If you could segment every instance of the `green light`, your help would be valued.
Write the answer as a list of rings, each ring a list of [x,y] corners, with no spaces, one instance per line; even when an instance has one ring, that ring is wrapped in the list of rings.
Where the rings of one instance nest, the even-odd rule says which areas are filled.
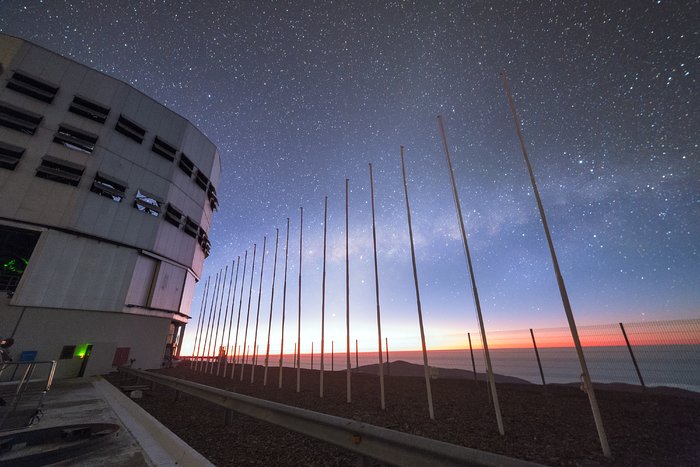
[[[74,354],[74,356],[81,358],[81,359],[84,358],[87,352],[88,348],[90,344],[86,343],[76,346],[76,348]]]
[[[24,258],[18,259],[12,259],[6,263],[2,264],[2,269],[18,274],[22,274],[25,270],[28,264],[28,260]]]

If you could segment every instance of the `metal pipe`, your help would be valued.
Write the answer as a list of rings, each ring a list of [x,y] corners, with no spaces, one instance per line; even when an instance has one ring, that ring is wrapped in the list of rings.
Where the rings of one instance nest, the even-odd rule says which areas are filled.
[[[322,281],[321,322],[321,350],[319,389],[319,394],[320,398],[324,398],[324,356],[325,334],[325,299],[326,277],[326,266],[327,244],[327,218],[328,196],[325,196],[324,203],[323,243],[323,258]]]
[[[289,242],[290,219],[287,218],[286,240],[285,253],[285,259],[283,289],[282,315],[281,326],[281,338],[280,351],[278,383],[278,387],[282,389],[283,373],[284,340],[284,330],[286,311],[286,303],[287,281],[288,264]]]
[[[345,184],[345,221],[346,226],[345,233],[346,240],[345,244],[346,256],[346,379],[347,403],[351,403],[352,399],[351,394],[351,381],[350,340],[350,320],[349,269],[349,195],[349,179],[346,177]]]
[[[474,381],[477,382],[477,375],[476,371],[475,362],[472,344],[470,334],[468,331],[469,350],[470,349],[471,360],[473,368],[473,371]]]
[[[232,374],[235,367],[236,345],[234,342],[233,351],[231,352],[231,348],[230,342],[232,330],[232,323],[234,312],[238,278],[240,263],[240,255],[238,255],[236,262],[236,275],[233,288],[233,297],[231,303],[231,312],[229,320],[229,329],[227,343],[227,349],[231,353],[232,357],[231,365],[232,369],[231,370]],[[226,378],[226,367],[225,369],[223,377]]]
[[[263,252],[262,253],[259,286],[257,306],[256,319],[253,348],[254,350],[253,360],[253,364],[251,370],[251,376],[250,383],[252,384],[254,380],[255,369],[257,365],[257,360],[258,346],[257,341],[259,321],[260,311],[261,296],[263,285],[263,277],[265,260],[266,248],[266,236],[264,236]]]
[[[621,330],[629,352],[639,380],[641,385],[644,390],[646,387],[636,359],[634,354],[630,343],[625,329],[622,323],[620,321],[619,325]]]
[[[208,357],[208,352],[210,335],[212,319],[213,314],[216,291],[217,290],[220,277],[220,271],[218,271],[216,275],[214,290],[211,297],[211,301],[209,305],[209,317],[205,334],[204,344],[202,349],[203,357],[200,362],[198,370],[199,372],[203,372],[205,368]]]
[[[216,330],[214,336],[213,350],[214,354],[214,360],[211,365],[210,374],[213,374],[215,363],[217,361],[219,362],[218,367],[221,367],[220,360],[220,348],[216,345],[218,345],[219,330],[221,319],[221,314],[223,302],[223,298],[225,293],[225,283],[227,275],[228,269],[228,264],[225,268],[225,273],[221,285],[221,292],[219,304],[218,306]],[[222,339],[223,341],[223,334]]]
[[[302,300],[302,264],[303,242],[303,207],[300,207],[300,224],[299,257],[299,264],[298,287],[298,334],[296,351],[297,353],[296,392],[300,393],[300,356],[301,348],[300,344],[301,334],[301,314],[302,310],[301,306]]]
[[[410,209],[406,178],[405,164],[403,152],[405,147],[400,146],[400,151],[402,172],[408,223],[413,273],[419,323],[424,366],[424,373],[426,384],[426,389],[428,406],[430,419],[435,419],[433,406],[429,367],[422,314],[420,296],[414,245]]]
[[[490,390],[492,396],[499,433],[504,436],[504,430],[500,408],[491,361],[483,319],[480,301],[478,293],[473,265],[471,258],[464,221],[461,209],[461,205],[455,180],[454,171],[448,146],[443,122],[441,116],[437,117],[447,160],[452,188],[453,199],[457,210],[459,226],[463,242],[463,245],[466,258],[476,312],[481,332],[487,369]]]
[[[533,329],[531,328],[530,327],[530,332],[537,361],[542,382],[543,387],[544,386],[546,385],[543,371],[539,354],[534,335]]]
[[[379,294],[378,263],[376,232],[374,189],[372,163],[369,163],[370,189],[371,198],[372,220],[373,249],[374,257],[375,285],[376,306],[378,341],[378,351],[380,390],[380,405],[382,410],[385,410],[385,393],[384,380],[383,357],[382,345],[381,318]]]
[[[249,320],[251,300],[252,296],[252,288],[254,279],[255,265],[256,252],[257,244],[254,243],[254,249],[251,270],[249,290],[249,295],[247,307],[247,311],[245,327],[244,336],[242,362],[240,380],[242,382],[244,377],[244,373],[246,362],[246,351],[249,350],[249,346],[247,344],[247,336]]]
[[[546,237],[561,298],[577,353],[581,368],[585,391],[588,395],[603,453],[606,457],[611,458],[611,453],[599,408],[581,344],[565,284],[559,266],[550,231],[548,226],[544,209],[539,193],[531,164],[529,159],[512,95],[506,74],[502,72],[501,76],[515,125],[516,131],[527,168]]]
[[[195,364],[198,345],[198,342],[201,337],[201,324],[207,295],[210,277],[208,277],[205,283],[204,287],[204,291],[202,295],[202,300],[199,313],[197,326],[195,331],[195,335],[193,343],[193,357],[190,361],[190,369],[193,370]]]
[[[232,273],[229,279],[229,284],[227,298],[226,302],[224,319],[222,331],[222,338],[221,345],[224,349],[223,363],[220,358],[219,365],[217,372],[217,376],[221,376],[221,367],[223,366],[224,373],[224,377],[227,370],[228,355],[228,351],[230,343],[227,341],[224,347],[224,336],[226,333],[226,323],[230,306],[230,301],[231,297],[233,280],[235,260],[232,260],[232,264],[231,269]],[[229,328],[229,340],[230,338],[230,326]]]
[[[271,289],[270,308],[268,326],[267,340],[264,373],[264,378],[263,385],[266,386],[268,373],[268,369],[270,346],[271,326],[272,322],[273,308],[275,287],[276,273],[276,267],[278,251],[279,237],[279,230],[280,229],[276,228],[276,233],[275,250],[273,268],[273,273]]]
[[[242,308],[242,303],[244,292],[244,288],[246,275],[247,261],[247,257],[248,251],[246,248],[244,258],[244,268],[240,292],[236,331],[234,342],[234,351],[236,354],[234,358],[233,365],[231,373],[231,378],[233,381],[235,372],[236,364],[236,358],[240,359],[241,350],[238,344],[239,330],[240,324],[240,320]]]

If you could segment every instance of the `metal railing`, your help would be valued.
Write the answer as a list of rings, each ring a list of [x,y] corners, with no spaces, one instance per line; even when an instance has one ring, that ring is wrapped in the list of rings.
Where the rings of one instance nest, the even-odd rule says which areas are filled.
[[[51,389],[56,367],[56,361],[34,361],[30,362],[12,362],[2,363],[0,367],[0,431],[15,429],[30,425],[37,419],[47,391]],[[44,368],[45,377],[35,377],[38,367],[41,374]]]
[[[538,464],[405,433],[352,420],[299,408],[248,396],[184,380],[121,366],[118,371],[143,379],[210,402],[225,408],[332,444],[355,453],[362,457],[372,458],[390,464],[404,466],[497,466],[534,466]]]

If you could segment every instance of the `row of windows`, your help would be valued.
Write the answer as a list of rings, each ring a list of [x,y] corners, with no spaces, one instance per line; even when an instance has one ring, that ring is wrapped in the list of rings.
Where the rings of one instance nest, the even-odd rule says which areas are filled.
[[[15,71],[7,84],[7,88],[44,102],[51,103],[58,91],[59,87],[24,72]],[[0,101],[0,124],[18,131],[33,135],[42,119],[42,116]],[[97,135],[62,124],[52,140],[73,150],[89,154],[93,152],[97,139]],[[194,177],[195,184],[206,192],[212,210],[218,209],[218,199],[215,188],[204,173],[202,173],[184,153],[180,153],[179,168],[190,178]],[[111,109],[103,105],[82,96],[75,95],[69,107],[69,111],[99,123],[104,123]],[[146,129],[121,114],[115,126],[116,131],[141,145],[145,139]],[[156,135],[151,146],[152,151],[170,162],[174,162],[178,151],[175,147]]]
[[[73,186],[78,186],[85,171],[85,166],[51,156],[45,154],[36,170],[35,176],[44,179]],[[209,255],[211,246],[205,230],[189,217],[185,215],[178,209],[168,202],[165,215],[165,220],[176,227],[197,240],[206,256]],[[89,191],[111,199],[119,204],[125,197],[128,186],[126,182],[97,171]],[[137,189],[134,198],[133,207],[155,217],[161,216],[164,200],[141,189]],[[24,152],[23,148],[8,144],[0,141],[0,168],[14,170]]]

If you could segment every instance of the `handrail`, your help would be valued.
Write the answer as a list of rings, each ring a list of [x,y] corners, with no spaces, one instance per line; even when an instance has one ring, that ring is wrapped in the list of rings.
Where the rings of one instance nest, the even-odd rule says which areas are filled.
[[[236,393],[172,377],[126,367],[120,367],[119,371],[162,385],[232,410],[338,446],[361,455],[399,466],[512,466],[535,466],[539,464],[426,438],[352,420],[299,408]]]

